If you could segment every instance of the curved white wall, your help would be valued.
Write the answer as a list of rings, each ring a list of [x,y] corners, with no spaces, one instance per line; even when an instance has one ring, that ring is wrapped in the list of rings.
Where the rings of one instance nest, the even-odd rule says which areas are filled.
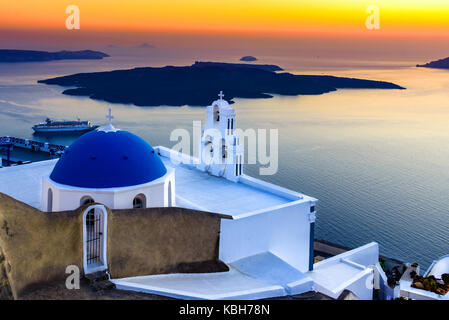
[[[133,208],[133,200],[139,194],[145,194],[147,207],[165,207],[168,203],[168,183],[171,182],[172,195],[172,199],[175,199],[175,174],[174,169],[168,169],[167,173],[162,177],[146,184],[135,186],[120,188],[90,189],[73,187],[59,184],[54,182],[47,176],[43,178],[42,187],[42,205],[41,207],[42,211],[47,211],[48,205],[48,190],[51,188],[53,194],[52,203],[52,211],[74,210],[80,207],[80,200],[86,196],[90,196],[95,202],[103,204],[112,209],[124,209]]]

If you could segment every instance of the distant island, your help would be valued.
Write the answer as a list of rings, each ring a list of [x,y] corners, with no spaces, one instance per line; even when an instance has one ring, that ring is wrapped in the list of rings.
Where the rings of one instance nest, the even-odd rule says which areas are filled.
[[[22,50],[0,49],[0,62],[6,63],[25,62],[37,62],[57,60],[80,59],[97,60],[105,58],[110,56],[105,53],[96,51],[89,50],[75,51],[66,51],[50,52],[42,51]]]
[[[421,65],[418,64],[417,67],[435,68],[442,69],[449,69],[449,57],[447,58],[434,61]]]
[[[259,60],[256,57],[252,56],[245,56],[241,58],[240,61],[251,62]]]
[[[276,71],[281,71],[285,70],[276,65],[264,64],[240,64],[234,63],[212,62],[201,62],[197,61],[191,66],[196,67],[216,66],[221,67],[219,66],[228,67],[237,67],[252,68],[259,69],[267,71],[275,72]]]
[[[173,66],[159,67],[147,67],[105,72],[82,73],[37,81],[44,84],[76,87],[65,90],[62,94],[77,96],[87,96],[93,99],[102,100],[113,103],[129,103],[139,106],[180,106],[184,105],[197,106],[205,106],[217,99],[217,92],[223,90],[228,101],[234,98],[272,98],[271,94],[286,95],[313,95],[327,93],[341,88],[374,89],[405,89],[395,84],[387,82],[317,75],[295,75],[288,73],[279,73],[267,70],[264,65],[257,65],[205,62],[197,62],[191,66],[177,67]]]
[[[143,49],[150,48],[155,48],[155,46],[147,43],[143,43],[139,45],[138,48],[145,48]]]

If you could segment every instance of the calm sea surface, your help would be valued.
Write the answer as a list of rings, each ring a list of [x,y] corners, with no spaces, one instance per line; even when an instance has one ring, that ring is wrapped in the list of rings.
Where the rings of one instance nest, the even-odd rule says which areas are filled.
[[[359,246],[375,240],[379,243],[383,254],[410,262],[417,261],[426,268],[433,260],[449,252],[449,71],[413,68],[414,62],[393,61],[371,64],[364,62],[317,61],[313,60],[277,57],[262,57],[261,63],[276,63],[295,73],[326,74],[390,81],[407,88],[407,90],[341,90],[323,95],[289,97],[277,96],[271,99],[236,99],[237,128],[274,128],[279,130],[279,169],[276,175],[261,178],[319,199],[316,237],[350,246]],[[102,124],[106,122],[105,115],[110,104],[85,98],[63,96],[61,87],[37,84],[35,80],[72,73],[129,68],[136,66],[186,65],[194,62],[194,58],[184,53],[165,54],[158,52],[131,56],[120,54],[101,61],[64,61],[40,63],[0,64],[0,136],[9,135],[69,145],[77,137],[71,136],[57,137],[33,136],[31,126],[47,117],[70,120],[78,117]],[[204,120],[205,110],[201,107],[139,107],[114,103],[112,107],[116,127],[134,132],[153,145],[174,146],[169,138],[172,130],[178,128],[192,129],[192,120]],[[205,55],[195,59],[234,62],[238,59],[218,56],[209,57]],[[258,176],[258,165],[249,165],[244,168],[247,174]]]

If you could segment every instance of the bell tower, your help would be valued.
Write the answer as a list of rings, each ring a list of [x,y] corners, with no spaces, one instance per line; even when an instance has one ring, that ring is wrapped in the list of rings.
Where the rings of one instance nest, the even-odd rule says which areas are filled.
[[[216,176],[221,176],[233,181],[237,181],[242,174],[243,147],[240,144],[240,137],[235,134],[235,109],[231,108],[228,102],[223,99],[224,95],[222,91],[218,94],[219,99],[214,101],[211,105],[206,108],[206,123],[202,130],[199,146],[200,153],[199,156],[200,162],[197,167],[201,170]]]

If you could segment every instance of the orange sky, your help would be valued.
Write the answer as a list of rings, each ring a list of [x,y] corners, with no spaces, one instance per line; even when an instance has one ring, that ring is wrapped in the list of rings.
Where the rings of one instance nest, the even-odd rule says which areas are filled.
[[[449,36],[449,0],[169,0],[75,0],[71,1],[53,0],[31,0],[9,1],[3,0],[0,6],[0,29],[41,30],[64,30],[66,17],[65,8],[72,3],[80,8],[81,20],[81,29],[103,31],[191,31],[211,33],[216,32],[285,35],[315,33],[337,33],[350,36],[366,33],[365,21],[368,15],[366,8],[370,5],[377,5],[380,10],[380,30],[374,31],[381,36],[415,36],[420,35]]]

